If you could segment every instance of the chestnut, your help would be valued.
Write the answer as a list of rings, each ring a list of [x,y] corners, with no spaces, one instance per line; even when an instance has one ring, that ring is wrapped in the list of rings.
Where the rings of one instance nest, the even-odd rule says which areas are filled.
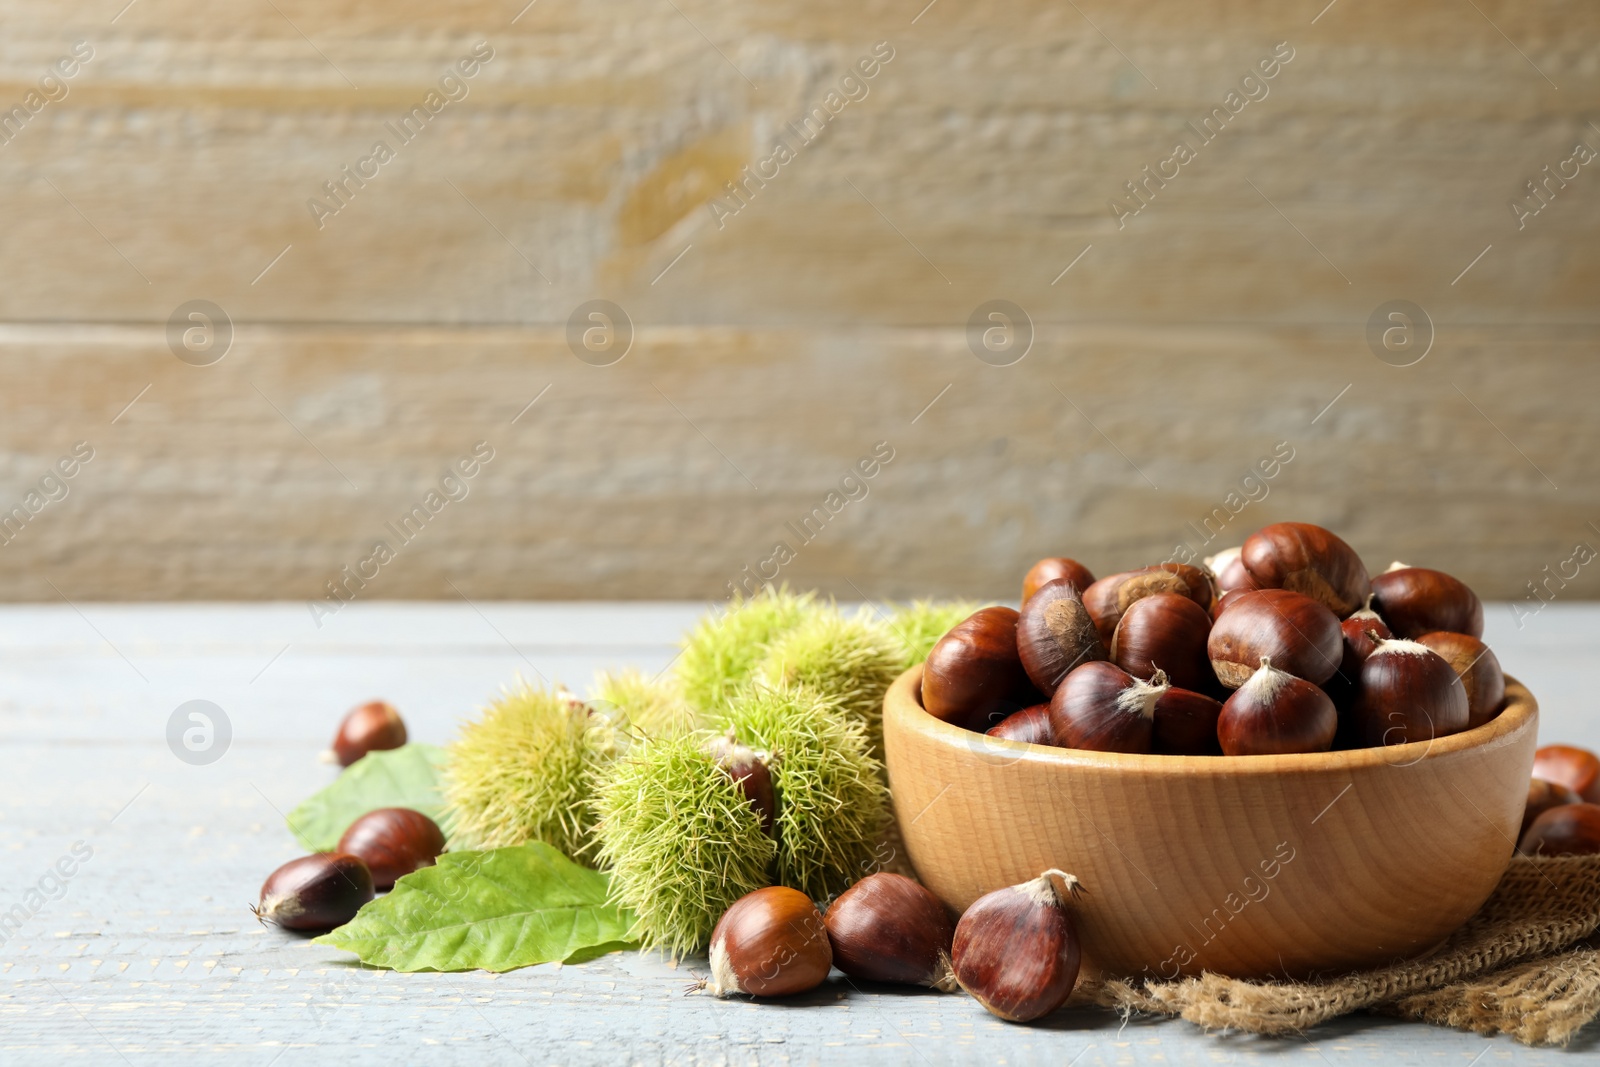
[[[1067,673],[1082,663],[1107,658],[1107,652],[1081,599],[1079,588],[1070,578],[1051,580],[1040,588],[1024,604],[1018,618],[1016,644],[1021,663],[1034,687],[1044,696],[1051,696]]]
[[[259,921],[295,931],[325,932],[349,922],[365,904],[374,898],[373,879],[365,863],[358,856],[342,853],[318,853],[289,861],[272,872],[262,885],[259,904],[250,907]]]
[[[1536,817],[1520,840],[1517,851],[1524,855],[1558,856],[1563,855],[1591,855],[1600,853],[1600,804],[1584,802],[1553,807]]]
[[[1337,672],[1343,656],[1343,641],[1339,620],[1327,606],[1301,593],[1275,588],[1229,594],[1235,597],[1213,624],[1208,640],[1208,653],[1217,679],[1228,688],[1239,688],[1256,671],[1263,657],[1271,659],[1276,668],[1321,686]]]
[[[1156,699],[1153,718],[1152,749],[1155,753],[1181,755],[1222,755],[1217,729],[1222,703],[1202,693],[1172,686]]]
[[[398,712],[392,705],[380,700],[366,703],[351,709],[342,721],[332,745],[332,750],[339,764],[346,768],[370,751],[396,749],[407,743],[407,734],[405,726]]]
[[[860,880],[833,901],[823,918],[834,965],[845,974],[870,981],[925,986],[952,992],[955,988],[950,956],[955,927],[943,904],[921,884],[900,874],[879,871]]]
[[[411,809],[393,807],[373,810],[353,821],[340,838],[335,851],[358,856],[370,870],[374,890],[389,890],[400,877],[433,864],[446,847],[444,835],[434,821],[425,814]]]
[[[1110,660],[1135,677],[1149,677],[1159,670],[1164,671],[1173,685],[1190,690],[1205,690],[1217,685],[1207,652],[1207,643],[1212,621],[1207,611],[1187,597],[1169,593],[1158,593],[1135,601],[1124,613],[1114,632],[1110,650]]]
[[[1590,751],[1576,746],[1555,744],[1542,747],[1536,751],[1532,772],[1534,776],[1563,785],[1577,793],[1585,802],[1600,803],[1600,758]]]
[[[1468,703],[1465,688],[1454,670],[1439,654],[1416,642],[1397,638],[1377,640],[1378,646],[1362,666],[1349,716],[1354,734],[1364,746],[1375,747],[1429,740],[1465,730],[1468,720]]]
[[[1066,903],[1081,890],[1077,879],[1061,871],[1051,870],[1028,882],[991,892],[972,903],[956,926],[952,950],[954,979],[988,1011],[1007,1021],[1028,1022],[1060,1008],[1069,999],[1078,977],[1081,960],[1080,940]]]
[[[1535,819],[1546,811],[1559,806],[1582,803],[1583,798],[1567,786],[1536,777],[1530,779],[1530,787],[1519,834],[1519,840],[1526,834],[1529,827]]]
[[[789,887],[773,886],[747,893],[727,909],[713,930],[709,953],[711,977],[701,985],[720,998],[738,993],[764,997],[788,996],[815,988],[826,978],[832,964],[832,951],[824,922],[814,903],[804,894]]]
[[[1373,598],[1369,595],[1365,606],[1353,613],[1341,623],[1343,651],[1341,662],[1335,681],[1340,681],[1346,686],[1353,687],[1359,677],[1360,667],[1377,647],[1379,640],[1395,636],[1381,617],[1371,606]]]
[[[1165,675],[1158,670],[1149,682],[1139,681],[1114,664],[1099,661],[1086,664],[1069,674],[1057,690],[1050,704],[1051,731],[1057,746],[1102,751],[1148,753],[1152,750],[1155,701],[1169,688]]]
[[[1338,724],[1338,714],[1332,701],[1318,686],[1273,667],[1269,658],[1263,658],[1257,671],[1223,703],[1217,726],[1218,738],[1223,752],[1229,756],[1322,752],[1331,749]]]
[[[1479,639],[1466,634],[1443,631],[1436,631],[1417,638],[1417,642],[1433,650],[1448,662],[1462,680],[1468,699],[1468,729],[1473,728],[1492,720],[1500,710],[1505,696],[1505,679],[1500,663],[1491,649]]]
[[[775,789],[768,761],[749,747],[739,744],[730,729],[729,734],[710,738],[705,748],[719,766],[738,787],[750,805],[760,817],[763,831],[773,837],[776,811]]]
[[[1371,579],[1377,609],[1398,637],[1415,639],[1428,632],[1447,631],[1481,638],[1484,624],[1482,603],[1472,589],[1452,576],[1439,571],[1409,566],[1396,562],[1385,572]]]
[[[1207,569],[1212,573],[1219,598],[1230,591],[1238,589],[1249,590],[1261,588],[1245,567],[1242,558],[1242,545],[1222,550],[1204,561]]]
[[[1050,704],[1041,703],[1012,713],[1000,722],[986,731],[986,735],[1004,739],[1044,745],[1054,745],[1055,741],[1050,724]]]
[[[1307,523],[1283,522],[1266,526],[1246,539],[1241,550],[1241,561],[1252,578],[1263,588],[1280,588],[1306,595],[1320,602],[1341,619],[1362,606],[1372,589],[1369,574],[1357,553],[1344,541],[1324,528]]]
[[[1211,612],[1213,620],[1221,616],[1228,606],[1237,602],[1238,598],[1245,593],[1256,591],[1252,588],[1242,587],[1236,587],[1221,594],[1216,601]]]
[[[1031,703],[1032,687],[1019,659],[1017,636],[1019,612],[1003,606],[984,607],[951,629],[933,647],[926,662],[922,686],[923,708],[943,721],[981,732],[994,723],[990,720],[1009,699]]]
[[[1159,593],[1173,593],[1189,597],[1209,613],[1214,603],[1215,593],[1209,573],[1189,565],[1176,563],[1165,563],[1102,578],[1083,590],[1083,601],[1095,623],[1103,642],[1109,645],[1120,618],[1130,605],[1143,597]]]
[[[1035,592],[1049,582],[1066,578],[1080,591],[1088,588],[1096,579],[1088,568],[1075,560],[1064,557],[1046,557],[1036,562],[1024,576],[1020,603],[1025,605]]]

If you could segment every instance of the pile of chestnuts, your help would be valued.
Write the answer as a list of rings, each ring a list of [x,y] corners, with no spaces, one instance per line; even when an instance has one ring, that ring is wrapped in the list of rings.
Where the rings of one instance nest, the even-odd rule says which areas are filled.
[[[1483,604],[1468,586],[1444,572],[1399,564],[1372,577],[1356,552],[1334,533],[1315,525],[1288,522],[1269,525],[1199,567],[1171,561],[1099,578],[1076,560],[1056,556],[1038,561],[1024,576],[1021,611],[986,606],[950,630],[931,649],[920,688],[926,711],[946,722],[1002,738],[1063,747],[1114,752],[1236,756],[1317,752],[1427,741],[1482,725],[1497,715],[1506,698],[1500,662],[1483,641]]]
[[[714,928],[710,949],[711,976],[697,985],[720,997],[738,994],[766,997],[795,995],[819,986],[834,966],[851,979],[967,992],[995,1016],[1020,1023],[1037,1019],[1065,1005],[1077,982],[1082,951],[1069,904],[1082,890],[1075,876],[1052,869],[1027,882],[992,892],[977,900],[954,923],[942,903],[918,882],[898,874],[879,871],[860,880],[833,901],[824,916],[806,895],[784,886],[759,889],[735,901]]]
[[[1600,854],[1600,757],[1587,749],[1561,744],[1541,747],[1536,753],[1528,798],[1521,827],[1518,853],[1531,856],[1588,855]]]
[[[445,849],[445,837],[435,822],[423,813],[407,808],[382,808],[364,814],[349,824],[333,852],[311,854],[289,861],[271,873],[262,886],[259,903],[251,907],[258,920],[294,931],[323,933],[350,921],[377,891],[388,891],[400,877],[432,864]],[[332,748],[341,766],[349,766],[371,751],[394,749],[406,743],[405,725],[397,710],[385,702],[375,701],[353,708],[342,721]]]

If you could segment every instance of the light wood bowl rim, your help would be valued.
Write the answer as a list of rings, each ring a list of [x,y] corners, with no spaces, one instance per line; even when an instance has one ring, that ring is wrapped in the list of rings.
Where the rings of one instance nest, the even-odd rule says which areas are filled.
[[[1017,759],[1069,768],[1115,769],[1147,776],[1163,777],[1274,776],[1409,765],[1506,740],[1537,721],[1538,703],[1529,690],[1509,674],[1505,676],[1506,700],[1498,715],[1485,724],[1441,738],[1398,745],[1311,753],[1236,756],[1212,755],[1132,754],[1059,747],[992,737],[939,720],[922,707],[919,685],[925,664],[918,664],[899,676],[886,694],[886,729],[904,726],[947,748],[970,748],[973,738],[984,737],[992,752],[1014,752]]]

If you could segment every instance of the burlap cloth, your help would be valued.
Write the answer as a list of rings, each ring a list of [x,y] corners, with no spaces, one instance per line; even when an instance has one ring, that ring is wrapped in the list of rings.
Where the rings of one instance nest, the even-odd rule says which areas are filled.
[[[1341,1015],[1363,1010],[1427,1021],[1487,1035],[1505,1032],[1525,1044],[1565,1044],[1600,1012],[1600,949],[1585,943],[1600,927],[1600,856],[1516,858],[1500,884],[1481,910],[1432,954],[1396,965],[1315,981],[1238,980],[1211,974],[1165,982],[1103,981],[1080,987],[1080,997],[1124,1012],[1178,1016],[1203,1027],[1275,1035],[1298,1033]]]

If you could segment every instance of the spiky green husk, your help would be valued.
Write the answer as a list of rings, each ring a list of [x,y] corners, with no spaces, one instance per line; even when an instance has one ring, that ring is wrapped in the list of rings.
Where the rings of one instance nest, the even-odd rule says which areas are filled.
[[[760,819],[738,788],[707,751],[705,734],[669,736],[637,745],[610,767],[596,795],[598,861],[610,870],[611,899],[632,909],[638,917],[636,934],[644,948],[664,950],[674,956],[704,950],[717,920],[740,896],[771,884],[769,873],[777,846],[762,830]]]
[[[684,699],[673,678],[649,678],[633,668],[618,673],[602,672],[597,675],[591,690],[591,703],[613,715],[616,722],[634,740],[657,738],[692,732],[699,726],[698,715]]]
[[[777,881],[821,901],[845,889],[875,868],[874,853],[887,817],[887,789],[882,778],[882,764],[871,755],[865,724],[844,714],[837,702],[803,686],[750,686],[733,698],[722,722],[744,745],[769,754],[778,807],[777,823]]]
[[[446,803],[445,822],[453,847],[489,849],[542,840],[577,861],[587,849],[593,826],[591,800],[596,768],[614,758],[621,739],[612,720],[565,694],[531,686],[519,678],[476,722],[466,724],[450,748],[441,786]]]
[[[847,617],[830,608],[813,615],[773,643],[755,677],[768,686],[803,685],[835,700],[846,715],[864,724],[873,755],[881,757],[883,700],[888,687],[903,670],[904,653],[892,634],[865,613]]]
[[[925,661],[934,644],[955,625],[967,618],[981,607],[980,603],[969,601],[935,601],[919,600],[907,605],[897,605],[886,625],[898,641],[902,651],[902,669],[907,669]]]
[[[736,599],[721,615],[707,615],[685,638],[683,650],[676,663],[675,674],[684,697],[697,710],[708,715],[722,709],[733,692],[748,679],[764,657],[770,644],[819,610],[811,593],[795,594],[784,588],[768,588],[753,597]]]

